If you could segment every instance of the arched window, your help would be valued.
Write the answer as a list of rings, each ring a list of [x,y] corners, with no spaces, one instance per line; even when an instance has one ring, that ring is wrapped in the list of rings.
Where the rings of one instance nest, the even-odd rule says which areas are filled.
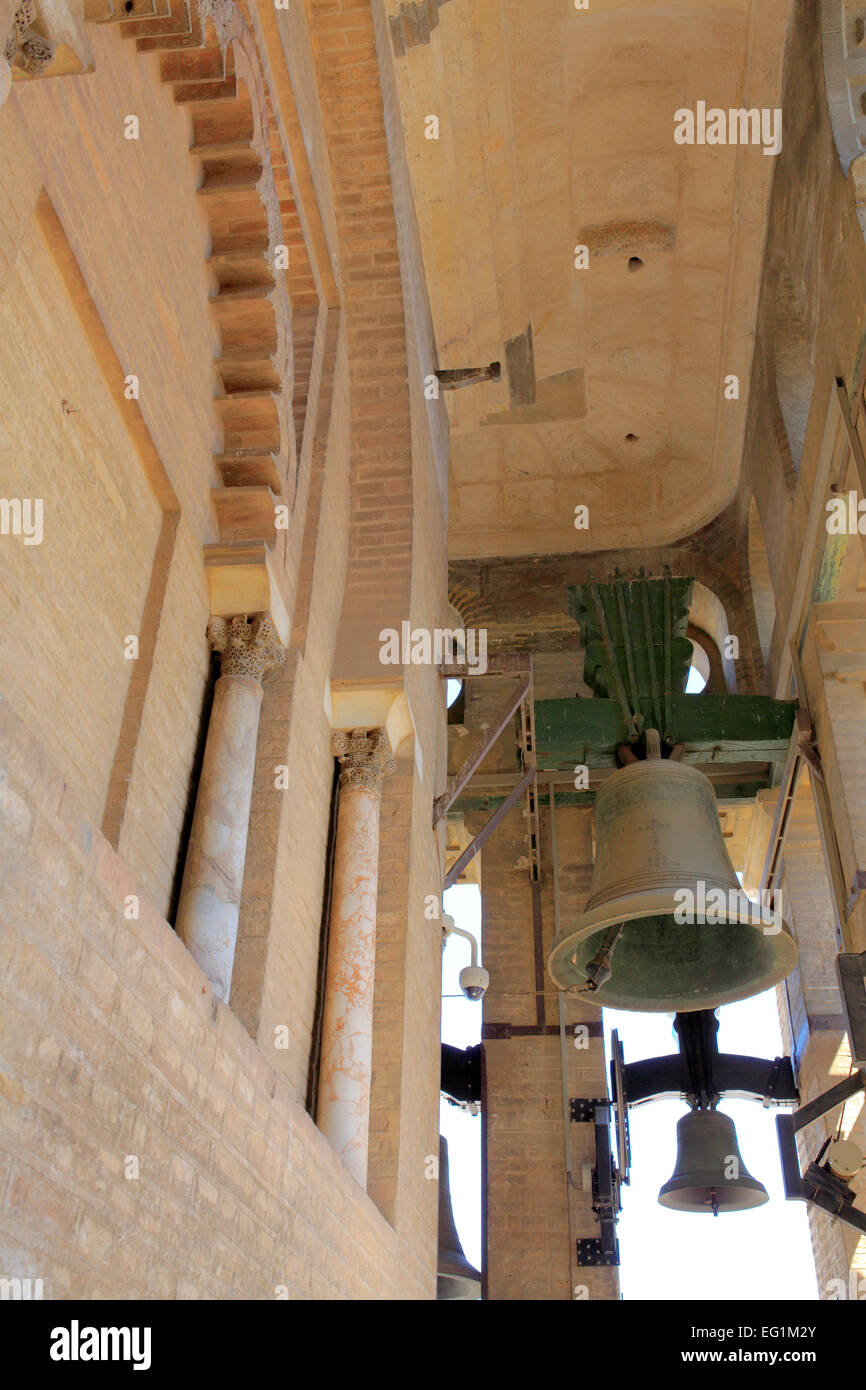
[[[692,667],[703,680],[708,693],[735,693],[737,688],[735,664],[727,652],[730,627],[724,606],[716,594],[697,579],[694,584],[687,634],[693,643]],[[691,683],[688,693],[698,693],[697,678],[690,675]]]

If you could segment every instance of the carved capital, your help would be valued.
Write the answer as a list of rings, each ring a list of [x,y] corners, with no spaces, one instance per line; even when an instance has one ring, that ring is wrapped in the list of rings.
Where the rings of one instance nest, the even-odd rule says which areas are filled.
[[[390,743],[384,729],[367,730],[361,727],[350,732],[333,732],[331,739],[331,752],[341,762],[340,787],[359,786],[377,789],[383,777],[396,771],[397,763],[390,750]]]
[[[4,57],[11,68],[15,68],[31,77],[40,77],[53,61],[56,45],[33,27],[37,20],[37,12],[34,0],[22,0],[14,14],[12,31],[5,45]]]
[[[285,660],[286,652],[277,635],[270,618],[266,615],[259,615],[250,622],[244,614],[229,619],[213,617],[208,626],[208,636],[213,648],[221,654],[221,675],[242,675],[261,681],[266,671],[281,664]]]

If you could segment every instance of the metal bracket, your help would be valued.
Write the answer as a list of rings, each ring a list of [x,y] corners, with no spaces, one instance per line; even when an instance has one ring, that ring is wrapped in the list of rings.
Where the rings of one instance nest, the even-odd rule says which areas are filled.
[[[784,1189],[786,1200],[802,1200],[818,1207],[836,1219],[866,1234],[866,1212],[854,1207],[853,1202],[856,1195],[844,1180],[836,1177],[816,1162],[809,1165],[805,1174],[801,1173],[796,1144],[797,1133],[866,1087],[866,1075],[858,1069],[844,1080],[791,1114],[777,1116],[776,1122]]]
[[[851,1049],[852,1063],[856,1068],[866,1068],[866,951],[859,953],[840,953],[836,958],[836,966],[846,1025],[846,1029]]]
[[[578,1267],[608,1267],[619,1266],[620,1262],[619,1242],[615,1239],[613,1251],[605,1251],[601,1238],[584,1238],[576,1240],[577,1260]]]
[[[594,1123],[596,1117],[595,1112],[597,1107],[605,1107],[610,1105],[611,1101],[606,1097],[600,1098],[571,1098],[570,1103],[570,1118],[573,1123]]]
[[[608,1097],[592,1098],[571,1098],[569,1105],[571,1122],[594,1124],[595,1164],[592,1169],[592,1205],[600,1230],[600,1237],[577,1240],[578,1265],[619,1265],[619,1246],[616,1236],[616,1223],[620,1208],[620,1176],[613,1159],[610,1138],[612,1100]]]

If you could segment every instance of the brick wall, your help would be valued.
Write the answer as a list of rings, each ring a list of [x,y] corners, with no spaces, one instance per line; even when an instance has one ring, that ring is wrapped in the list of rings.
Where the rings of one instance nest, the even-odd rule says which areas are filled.
[[[572,1240],[599,1237],[599,1228],[582,1182],[583,1165],[595,1163],[594,1127],[590,1124],[568,1124],[573,1182],[566,1179],[563,1085],[569,1098],[605,1095],[607,1091],[600,1011],[565,997],[566,1077],[562,1073],[557,992],[545,967],[555,931],[552,861],[549,812],[542,812],[541,977],[537,979],[534,949],[532,892],[525,864],[526,844],[521,810],[514,809],[483,848],[482,883],[483,958],[492,980],[484,1001],[484,1037],[497,1022],[539,1029],[538,1033],[484,1040],[486,1064],[487,1277],[488,1297],[493,1300],[617,1299],[617,1269],[579,1267]],[[577,808],[556,809],[562,920],[574,920],[588,894],[592,859],[591,812]],[[468,814],[467,826],[475,833],[485,817]],[[574,1024],[588,1023],[588,1033],[576,1036]]]
[[[291,1298],[427,1297],[432,1293],[433,1271],[388,1224],[355,1183],[281,1077],[228,1009],[212,997],[204,976],[25,727],[0,700],[0,813],[4,843],[12,851],[2,885],[2,1009],[0,1013],[0,1266],[9,1277],[43,1277],[47,1298],[273,1298],[280,1285]],[[131,893],[139,896],[139,920],[126,920],[125,906]],[[127,1178],[130,1156],[137,1158],[139,1177]]]
[[[116,430],[101,482],[125,491],[134,549],[110,556],[78,525],[66,539],[71,565],[90,565],[92,603],[80,600],[77,621],[121,601],[135,607],[146,657],[132,682],[81,674],[93,705],[108,700],[113,722],[78,798],[67,742],[84,748],[87,731],[65,699],[85,649],[48,652],[34,670],[32,648],[12,651],[15,696],[22,668],[61,704],[55,735],[21,725],[3,704],[14,784],[2,782],[5,810],[19,840],[9,840],[3,947],[13,1029],[3,1038],[2,1091],[14,1108],[4,1126],[4,1261],[39,1269],[48,1297],[272,1297],[280,1284],[294,1297],[430,1297],[434,1288],[436,1184],[425,1180],[425,1158],[437,1148],[439,932],[424,915],[425,898],[441,886],[439,837],[431,829],[431,800],[444,778],[444,687],[434,671],[410,671],[407,686],[418,731],[418,752],[384,795],[382,927],[378,951],[372,1194],[392,1224],[353,1183],[303,1109],[315,1000],[332,760],[325,703],[349,566],[378,628],[382,587],[395,579],[403,616],[433,626],[445,604],[443,460],[433,458],[426,412],[415,410],[412,457],[400,266],[370,12],[361,54],[369,116],[329,63],[330,128],[324,129],[310,51],[298,103],[326,236],[343,251],[369,256],[375,274],[348,279],[348,308],[321,315],[306,390],[303,464],[292,528],[274,551],[282,595],[297,617],[288,662],[265,683],[231,1013],[211,1001],[203,978],[166,923],[209,666],[203,545],[217,538],[211,498],[220,431],[212,403],[218,343],[208,307],[207,230],[192,181],[189,115],[160,81],[158,57],[141,54],[112,27],[94,30],[95,75],[17,92],[0,113],[0,156],[12,200],[0,204],[0,293],[17,296],[40,188],[46,188],[81,285],[66,293],[88,297],[90,345],[102,372],[136,371],[150,450],[145,467],[113,418],[111,394],[95,385],[92,418]],[[349,103],[370,138],[372,169],[350,140],[334,158],[336,198],[327,146]],[[363,248],[366,221],[391,217],[380,242]],[[140,1155],[142,1178],[127,1184],[121,1166],[127,1152]],[[141,919],[126,923],[120,907],[132,891],[141,898]],[[140,142],[122,140],[122,115],[141,119]],[[410,605],[409,564],[413,533],[422,538]],[[350,536],[350,510],[377,534]],[[289,766],[288,791],[274,788],[275,766]],[[388,1155],[377,1175],[378,1140],[388,1133]],[[289,1047],[275,1048],[275,1029],[287,1025]],[[63,331],[62,351],[88,361]],[[58,309],[76,326],[59,288]],[[384,338],[371,357],[369,332]],[[101,617],[100,642],[114,643]],[[410,513],[414,481],[421,512]],[[22,305],[9,308],[17,332]],[[365,207],[351,201],[363,184]]]
[[[3,691],[30,723],[94,817],[101,820],[133,661],[125,660],[125,635],[138,633],[161,516],[127,434],[105,389],[100,373],[37,223],[32,219],[21,244],[15,274],[8,279],[0,303],[0,409],[3,419],[3,496],[42,499],[44,536],[41,544],[26,546],[23,536],[0,538],[0,579],[7,618],[0,633],[0,667]]]

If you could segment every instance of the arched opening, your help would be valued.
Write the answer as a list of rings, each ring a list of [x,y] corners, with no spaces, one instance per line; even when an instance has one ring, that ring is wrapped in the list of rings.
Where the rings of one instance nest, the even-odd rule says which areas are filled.
[[[687,634],[695,647],[700,649],[703,656],[693,654],[692,664],[705,681],[701,688],[710,693],[736,693],[737,686],[735,662],[728,654],[730,629],[724,606],[715,593],[696,579],[694,585]],[[693,677],[691,687],[687,687],[687,693],[699,693]]]
[[[749,572],[753,604],[761,653],[765,667],[768,663],[776,615],[775,601],[763,532],[756,502],[753,496],[750,503],[748,523],[748,544]]]
[[[692,656],[685,687],[685,694],[699,694],[706,688],[710,675],[710,660],[706,650],[701,642],[692,637]]]

